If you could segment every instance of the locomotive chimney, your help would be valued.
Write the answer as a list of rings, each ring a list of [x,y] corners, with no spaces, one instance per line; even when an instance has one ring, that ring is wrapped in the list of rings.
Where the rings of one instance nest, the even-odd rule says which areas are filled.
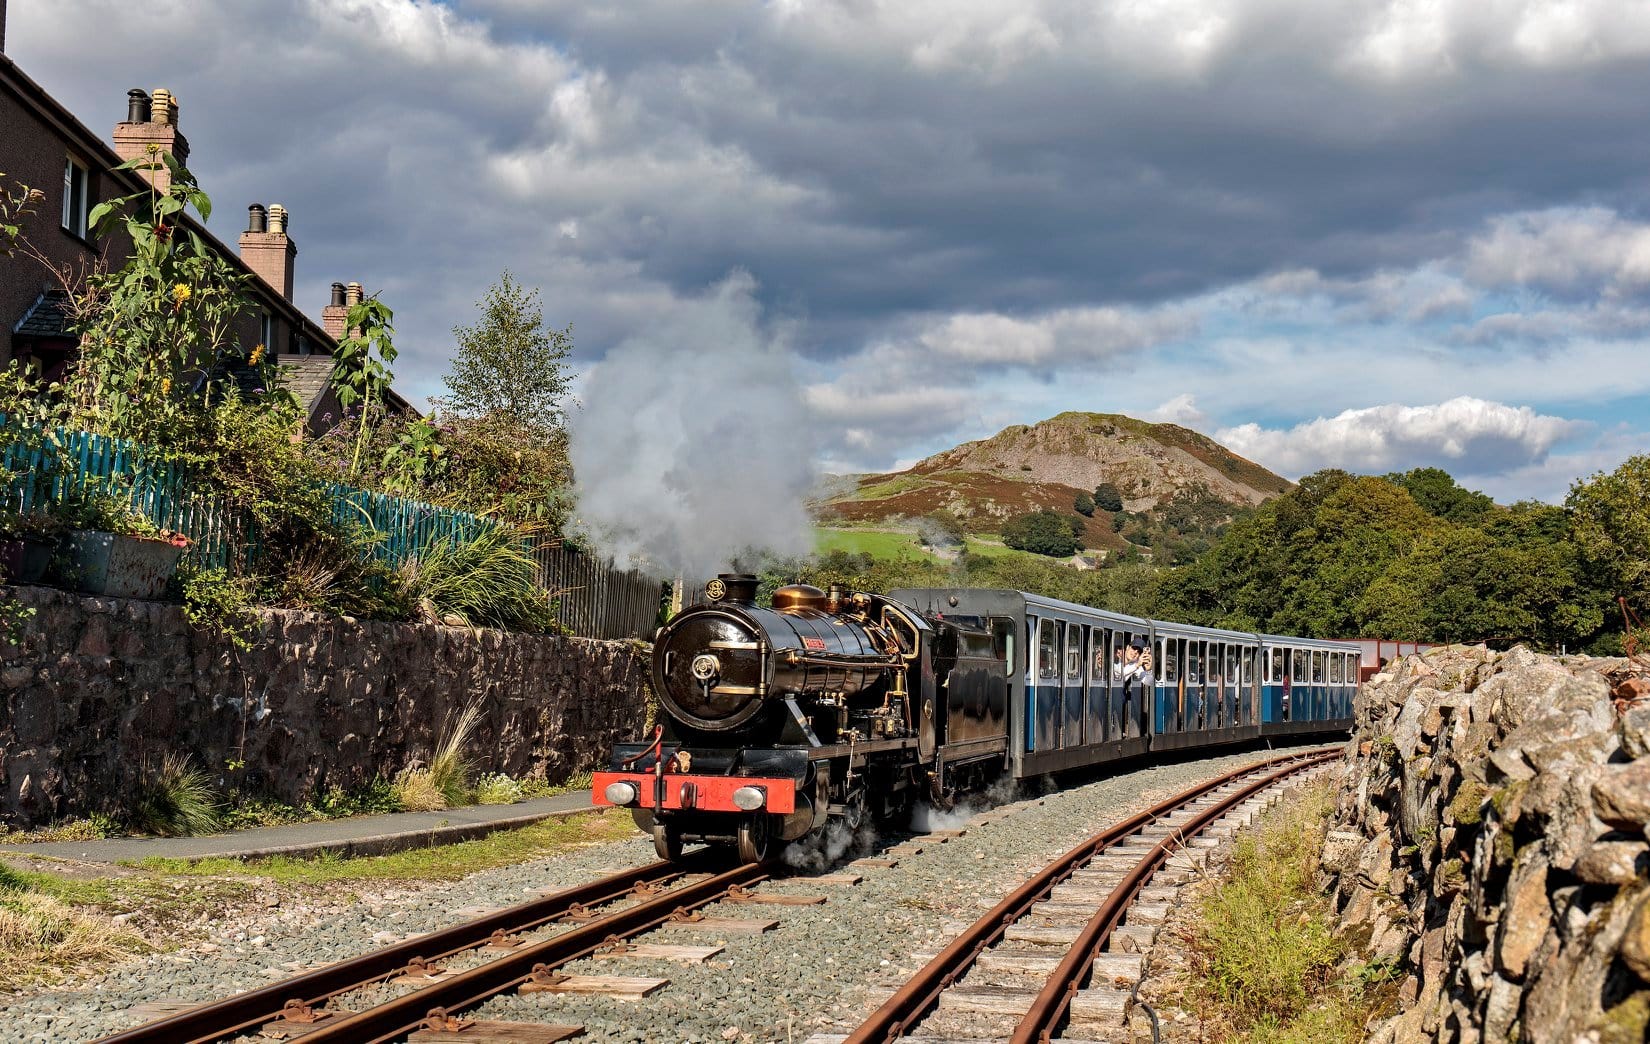
[[[844,586],[839,583],[831,583],[829,587],[825,607],[827,612],[833,614],[840,613],[846,592]]]
[[[759,584],[758,578],[754,575],[748,574],[722,573],[718,575],[717,580],[708,586],[712,589],[719,583],[723,592],[720,598],[715,600],[738,605],[750,605],[754,603]]]

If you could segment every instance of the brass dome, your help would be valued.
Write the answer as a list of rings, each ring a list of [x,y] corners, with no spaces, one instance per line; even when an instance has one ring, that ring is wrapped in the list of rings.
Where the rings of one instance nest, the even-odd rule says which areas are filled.
[[[773,593],[772,604],[776,611],[796,611],[805,609],[824,610],[826,603],[826,595],[824,591],[810,585],[796,584],[779,588]]]

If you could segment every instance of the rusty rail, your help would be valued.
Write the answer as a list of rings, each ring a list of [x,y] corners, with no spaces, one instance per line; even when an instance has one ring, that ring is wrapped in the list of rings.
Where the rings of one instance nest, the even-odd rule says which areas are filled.
[[[1173,834],[1160,840],[1120,882],[1092,916],[1010,1037],[1011,1044],[1037,1044],[1049,1041],[1092,966],[1096,954],[1123,919],[1132,901],[1174,849],[1180,848],[1235,807],[1287,777],[1340,756],[1337,750],[1307,758],[1261,777],[1206,808]]]
[[[424,1024],[427,1019],[465,1010],[555,967],[593,953],[619,939],[643,933],[670,920],[675,915],[719,900],[735,887],[748,887],[769,878],[766,864],[745,864],[713,877],[679,887],[536,944],[527,945],[494,960],[366,1010],[329,1021],[304,1034],[305,1043],[347,1042],[351,1044],[379,1044],[395,1040]]]
[[[1008,927],[1020,920],[1059,884],[1106,849],[1228,783],[1273,766],[1295,763],[1255,787],[1255,791],[1284,775],[1339,756],[1339,748],[1279,755],[1227,773],[1160,803],[1089,838],[1047,865],[952,941],[846,1038],[845,1044],[871,1044],[897,1040],[909,1032],[936,1007],[941,993],[967,973],[979,956],[1001,939]],[[1106,905],[1118,902],[1118,913],[1098,937],[1100,945],[1150,872],[1141,875],[1122,901],[1123,885],[1114,890]],[[1070,997],[1061,981],[1057,1017],[1063,1014]],[[1081,966],[1084,973],[1092,962],[1093,947]],[[1045,1023],[1039,1022],[1038,1032],[1045,1032]],[[1254,791],[1246,789],[1244,798]]]
[[[392,975],[420,960],[431,962],[486,944],[497,932],[508,934],[533,929],[583,909],[624,898],[642,885],[656,885],[698,870],[710,869],[712,856],[708,852],[681,863],[658,862],[634,868],[384,948],[103,1038],[100,1044],[201,1044],[247,1032],[279,1017],[291,1001],[317,1007],[331,998]]]

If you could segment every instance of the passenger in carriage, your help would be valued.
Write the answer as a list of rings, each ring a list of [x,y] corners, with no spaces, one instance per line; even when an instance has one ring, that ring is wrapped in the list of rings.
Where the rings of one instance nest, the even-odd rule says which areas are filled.
[[[1122,680],[1124,696],[1125,720],[1128,724],[1128,735],[1137,735],[1137,708],[1150,706],[1150,695],[1155,686],[1152,658],[1146,636],[1136,634],[1121,650],[1122,664],[1118,673]]]

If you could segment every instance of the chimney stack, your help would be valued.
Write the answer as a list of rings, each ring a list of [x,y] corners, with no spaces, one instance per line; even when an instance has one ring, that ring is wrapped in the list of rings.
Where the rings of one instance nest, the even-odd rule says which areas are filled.
[[[241,258],[250,269],[289,301],[292,297],[296,248],[286,231],[288,216],[286,209],[280,204],[271,205],[267,210],[260,204],[254,204],[249,207],[249,222],[247,230],[241,234],[239,244]]]
[[[126,120],[116,125],[112,134],[115,151],[124,162],[146,156],[151,145],[158,151],[170,152],[180,165],[187,165],[189,150],[188,142],[178,129],[177,100],[166,88],[156,89],[152,95],[135,88],[128,91],[128,111]],[[170,187],[170,171],[157,157],[150,165],[138,167],[138,172],[163,192]]]
[[[341,341],[346,337],[348,308],[346,304],[346,288],[342,282],[332,282],[330,302],[322,311],[322,325],[326,332],[336,341]]]

